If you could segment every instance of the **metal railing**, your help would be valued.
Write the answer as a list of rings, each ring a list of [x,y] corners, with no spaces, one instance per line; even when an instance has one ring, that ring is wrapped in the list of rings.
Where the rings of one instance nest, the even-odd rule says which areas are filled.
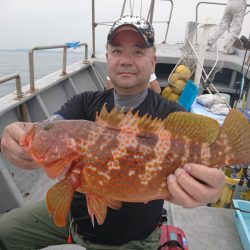
[[[149,8],[148,13],[146,20],[150,22],[151,23],[166,23],[167,25],[165,36],[163,42],[164,43],[166,43],[167,38],[169,30],[170,24],[172,18],[173,6],[173,0],[164,0],[170,2],[171,6],[168,19],[166,20],[168,21],[153,21],[154,14],[155,0],[151,0]],[[112,25],[114,21],[100,22],[96,22],[95,19],[95,0],[92,0],[92,49],[93,47],[92,56],[90,57],[95,58],[96,52],[96,30],[95,30],[98,25],[103,25],[110,26]],[[128,0],[123,0],[123,3],[121,12],[120,16],[121,18],[124,14],[125,9],[127,1]]]
[[[35,92],[35,88],[34,69],[34,51],[39,50],[57,49],[62,48],[63,50],[63,60],[62,71],[61,75],[65,75],[67,74],[66,70],[67,64],[67,52],[68,46],[67,44],[63,44],[61,45],[42,46],[37,46],[30,49],[29,52],[29,68],[30,86],[30,93],[31,93]],[[85,48],[85,57],[83,61],[83,63],[88,63],[88,45],[85,43],[81,43],[76,46],[79,47],[84,46]]]
[[[0,78],[0,84],[11,80],[15,79],[16,83],[16,99],[21,99],[23,95],[21,85],[21,79],[19,74],[18,73],[15,73],[8,75]]]
[[[14,73],[0,78],[0,84],[7,82],[11,80],[16,80],[16,97],[15,99],[19,101],[24,95],[22,91],[21,80],[21,78],[19,74],[18,73]],[[20,121],[27,122],[28,120],[28,118],[27,107],[25,103],[21,103],[18,107],[20,116]]]
[[[167,27],[164,39],[162,43],[166,43],[167,38],[169,30],[170,24],[172,18],[173,6],[173,1],[171,0],[166,0],[164,1],[169,1],[171,5],[170,11],[169,13],[169,17],[167,21],[153,21],[154,13],[154,9],[155,1],[151,1],[151,4],[148,12],[147,21],[148,21],[152,24],[153,23],[166,23],[167,25]]]

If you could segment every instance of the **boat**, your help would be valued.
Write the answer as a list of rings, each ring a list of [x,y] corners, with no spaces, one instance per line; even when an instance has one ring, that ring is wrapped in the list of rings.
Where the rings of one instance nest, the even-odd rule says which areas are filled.
[[[92,33],[91,56],[90,53],[90,45],[83,42],[45,46],[36,46],[31,48],[28,53],[29,59],[29,84],[22,86],[20,74],[17,71],[10,75],[0,77],[0,83],[7,82],[14,79],[16,83],[16,91],[6,95],[0,98],[0,136],[5,127],[12,122],[34,122],[46,120],[70,98],[76,94],[86,91],[104,90],[107,75],[105,54],[96,54],[96,38],[97,26],[108,25],[114,22],[114,19],[107,22],[96,22],[95,17],[95,1],[92,0],[92,25],[89,29]],[[54,182],[48,179],[41,170],[28,171],[17,168],[9,163],[0,155],[0,214],[3,214],[12,209],[36,201],[40,200],[44,197],[47,190]],[[218,73],[214,75],[213,83],[217,91],[229,95],[231,100],[230,105],[233,106],[233,102],[239,97],[240,80],[245,71],[245,82],[249,83],[250,77],[250,73],[247,69],[247,65],[243,64],[244,56],[250,56],[243,50],[237,49],[237,53],[233,55],[218,54],[216,50],[206,52],[203,63],[204,68],[208,69],[212,69],[215,64],[217,57],[217,65],[221,65]],[[168,17],[155,22],[154,10],[155,0],[151,0],[146,19],[153,23],[162,23],[164,27],[162,31],[164,35],[163,41],[157,45],[157,63],[155,73],[163,90],[168,83],[168,77],[179,62],[183,55],[184,43],[169,44],[167,40],[169,29],[171,23],[174,6],[174,0],[165,0],[168,4]],[[34,59],[35,51],[61,49],[63,50],[62,69],[35,81],[35,69],[36,63]],[[80,62],[67,66],[67,57],[68,49],[73,47],[80,47],[84,48],[83,58]],[[216,6],[226,4],[213,2],[199,2],[196,6],[196,12],[195,21],[191,22],[187,25],[186,37],[190,37],[190,30],[193,26],[199,24],[199,7],[202,5],[212,4],[216,9]],[[250,108],[250,92],[248,92],[246,99],[246,108]],[[127,1],[124,0],[121,6],[121,16],[123,16]],[[195,47],[200,44],[195,41],[196,37],[192,37],[192,43]],[[236,246],[230,242],[232,248],[226,249],[239,249],[232,246]],[[236,232],[233,232],[235,238],[237,238]],[[227,248],[214,248],[210,249],[225,249]],[[200,86],[202,92],[204,86]]]

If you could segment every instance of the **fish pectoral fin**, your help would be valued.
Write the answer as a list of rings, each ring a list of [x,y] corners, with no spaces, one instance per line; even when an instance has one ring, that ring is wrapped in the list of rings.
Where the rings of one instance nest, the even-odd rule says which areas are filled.
[[[106,202],[107,200],[107,206],[113,209],[117,210],[121,209],[122,205],[122,202],[121,201],[111,200],[107,199]]]
[[[69,212],[70,207],[73,197],[75,189],[69,179],[64,179],[53,186],[49,189],[46,195],[46,203],[48,211],[49,214],[52,215],[55,225],[59,227],[62,227],[66,225],[67,219]]]
[[[104,223],[107,213],[107,204],[105,199],[100,197],[96,195],[92,195],[88,194],[86,197],[87,202],[88,212],[91,217],[91,218],[95,217],[99,225],[101,225]]]
[[[63,170],[63,166],[66,164],[63,159],[61,159],[56,161],[55,161],[48,164],[43,165],[43,168],[46,173],[50,178],[55,179],[58,177]]]

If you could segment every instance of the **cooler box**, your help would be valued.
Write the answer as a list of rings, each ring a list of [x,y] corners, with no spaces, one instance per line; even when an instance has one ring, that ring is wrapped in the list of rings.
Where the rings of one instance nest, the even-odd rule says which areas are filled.
[[[221,115],[215,114],[207,110],[206,110],[204,106],[196,102],[196,100],[195,100],[192,105],[190,111],[191,112],[195,114],[197,114],[207,116],[214,119],[218,121],[220,126],[222,126],[223,123],[226,117],[225,115]]]
[[[237,200],[233,200],[234,206],[235,208],[239,208],[243,210],[248,211],[248,213],[243,211],[237,210],[236,209],[235,214],[234,221],[241,240],[244,250],[249,250],[250,248],[250,201]]]

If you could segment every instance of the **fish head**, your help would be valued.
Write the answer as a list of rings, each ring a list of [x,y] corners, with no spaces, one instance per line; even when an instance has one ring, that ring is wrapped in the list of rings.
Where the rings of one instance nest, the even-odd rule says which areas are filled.
[[[68,169],[69,164],[75,159],[80,156],[80,150],[78,150],[77,144],[75,139],[70,137],[69,131],[64,123],[56,122],[48,122],[46,123],[38,123],[34,124],[20,140],[20,145],[31,155],[34,160],[38,165],[42,165],[49,176],[53,178],[57,177],[66,168]]]
[[[57,138],[57,133],[54,128],[54,124],[50,123],[42,124],[44,123],[35,123],[22,137],[19,142],[22,147],[28,152],[30,153],[34,160],[38,163],[43,163],[46,155],[49,151],[49,150],[56,142]]]

